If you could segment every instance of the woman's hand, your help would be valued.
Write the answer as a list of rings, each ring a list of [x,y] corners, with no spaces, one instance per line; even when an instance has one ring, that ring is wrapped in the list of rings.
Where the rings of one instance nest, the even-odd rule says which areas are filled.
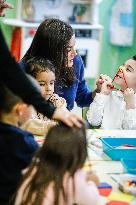
[[[54,113],[52,118],[53,120],[57,120],[61,121],[67,125],[71,127],[74,126],[81,128],[83,124],[83,122],[82,118],[75,114],[70,112],[66,109],[64,110],[60,108],[56,108],[55,112]]]
[[[135,103],[134,94],[134,90],[131,88],[127,88],[124,92],[124,99],[126,103],[126,109],[135,109],[136,108]]]
[[[5,10],[7,9],[11,9],[14,7],[9,3],[8,3],[4,0],[0,0],[0,17],[6,16],[5,15]]]

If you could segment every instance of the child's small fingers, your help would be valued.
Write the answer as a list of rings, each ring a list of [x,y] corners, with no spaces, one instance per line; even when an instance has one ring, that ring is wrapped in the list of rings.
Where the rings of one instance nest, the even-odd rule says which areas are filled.
[[[125,91],[126,93],[131,92],[134,90],[131,88],[127,88]]]
[[[113,87],[113,84],[109,81],[107,81],[107,84],[109,87]]]
[[[100,78],[104,77],[103,76],[103,74],[100,74]]]
[[[132,89],[128,88],[124,91],[124,96],[127,97],[131,96],[129,95],[134,95],[134,90],[131,88]]]
[[[99,83],[101,84],[105,81],[103,79],[99,79],[98,82]]]
[[[104,80],[107,81],[111,82],[112,80],[109,76],[105,76]]]
[[[104,81],[108,81],[112,82],[112,79],[107,75],[102,75],[104,74],[100,75],[100,78],[98,79],[102,79]]]
[[[55,96],[53,94],[49,99],[50,101],[54,101],[55,100]]]

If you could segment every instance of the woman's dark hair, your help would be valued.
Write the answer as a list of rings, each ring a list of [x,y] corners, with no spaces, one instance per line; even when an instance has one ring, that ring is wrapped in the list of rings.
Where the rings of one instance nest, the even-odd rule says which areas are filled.
[[[36,167],[34,174],[31,179],[29,183],[25,189],[23,195],[23,199],[20,205],[28,205],[31,201],[31,205],[37,205],[42,204],[46,194],[46,190],[48,186],[51,182],[54,182],[54,205],[58,205],[59,201],[59,196],[62,192],[65,202],[67,202],[67,194],[63,186],[63,178],[65,173],[68,172],[72,178],[77,170],[77,169],[82,168],[87,156],[87,147],[85,127],[83,126],[80,128],[72,127],[68,127],[64,125],[58,125],[52,128],[51,128],[47,135],[47,137],[43,145],[37,154],[23,180],[21,184],[29,177]],[[74,182],[73,184],[73,191],[75,191]]]
[[[58,19],[47,19],[42,22],[38,28],[31,45],[27,52],[23,58],[23,61],[26,62],[31,58],[36,56],[41,57],[45,59],[49,59],[52,62],[56,69],[55,70],[56,79],[63,82],[64,85],[69,87],[73,82],[75,80],[75,76],[74,67],[68,68],[67,63],[67,57],[68,53],[67,48],[69,46],[69,42],[73,35],[73,31],[72,27],[68,24]]]
[[[34,57],[32,58],[26,62],[26,73],[29,74],[35,78],[36,78],[37,74],[42,72],[46,72],[53,71],[51,72],[55,73],[55,69],[53,64],[48,60],[43,58],[38,57]]]
[[[136,61],[136,56],[135,54],[132,58],[132,59]]]

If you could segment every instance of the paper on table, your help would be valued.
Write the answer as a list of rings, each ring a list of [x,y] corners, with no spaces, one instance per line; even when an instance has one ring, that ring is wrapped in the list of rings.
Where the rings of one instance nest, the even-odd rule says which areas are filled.
[[[129,203],[125,202],[121,201],[123,202],[117,201],[111,201],[105,204],[108,205],[129,205]]]
[[[134,198],[133,196],[128,194],[116,192],[112,192],[108,198],[110,200],[114,200],[128,202],[132,201]]]
[[[90,138],[92,136],[96,136],[97,138],[109,136],[114,137],[112,136],[117,137],[136,137],[136,130],[108,130],[96,129],[92,130],[94,129],[91,130],[87,130],[87,137]]]

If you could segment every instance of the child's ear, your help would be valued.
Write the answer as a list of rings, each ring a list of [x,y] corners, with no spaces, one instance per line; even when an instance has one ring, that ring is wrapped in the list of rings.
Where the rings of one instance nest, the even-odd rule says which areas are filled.
[[[30,106],[22,102],[18,103],[15,107],[15,112],[18,118],[18,122],[20,126],[21,125],[26,122],[26,121],[30,119],[32,112],[32,110]]]
[[[14,107],[14,111],[18,116],[22,116],[24,112],[24,111],[27,107],[27,104],[23,103],[17,103]]]

